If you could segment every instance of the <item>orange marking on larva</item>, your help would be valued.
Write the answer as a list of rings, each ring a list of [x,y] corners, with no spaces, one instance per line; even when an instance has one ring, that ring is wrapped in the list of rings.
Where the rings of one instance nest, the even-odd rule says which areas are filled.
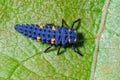
[[[37,40],[39,43],[41,41],[41,37],[37,37],[36,41]]]
[[[43,28],[43,24],[40,24],[40,28],[44,29]]]
[[[54,44],[54,42],[51,42],[51,44]]]
[[[52,26],[52,30],[56,30],[56,27],[54,26]]]
[[[55,38],[52,38],[51,40],[51,44],[54,44],[55,42]]]

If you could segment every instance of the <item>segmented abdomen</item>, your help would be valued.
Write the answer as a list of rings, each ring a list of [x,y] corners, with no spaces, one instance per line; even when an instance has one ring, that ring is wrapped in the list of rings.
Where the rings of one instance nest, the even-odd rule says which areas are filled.
[[[61,27],[49,24],[47,24],[44,26],[35,25],[31,24],[32,25],[26,24],[18,24],[15,26],[15,30],[16,30],[21,33],[33,39],[36,39],[37,41],[41,41],[45,43],[55,44],[56,45],[61,45],[59,44],[65,45],[68,41],[69,36],[68,32],[68,28],[64,27],[61,28]]]

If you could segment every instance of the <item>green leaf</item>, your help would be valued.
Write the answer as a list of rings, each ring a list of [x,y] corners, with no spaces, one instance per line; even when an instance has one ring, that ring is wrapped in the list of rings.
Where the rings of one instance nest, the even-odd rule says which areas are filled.
[[[102,34],[102,36],[100,42],[98,57],[97,62],[95,77],[95,80],[119,80],[120,78],[120,74],[119,76],[120,72],[120,26],[119,28],[120,24],[120,13],[119,15],[120,9],[120,1],[118,0],[112,0],[110,3],[108,10],[107,18],[106,21],[104,30]]]
[[[95,46],[94,45],[95,42],[94,39],[90,39],[95,37],[99,28],[101,18],[102,10],[104,4],[104,0],[95,0],[97,1],[91,0],[87,1],[83,0],[52,0],[45,0],[47,1],[42,0],[38,1],[39,0],[22,0],[18,1],[14,0],[1,0],[0,3],[0,56],[0,80],[67,80],[87,80],[89,79],[91,70],[93,54]],[[62,54],[58,56],[57,54],[56,56],[57,50],[57,48],[54,48],[47,53],[43,53],[43,49],[44,51],[46,49],[48,45],[46,44],[39,43],[34,40],[29,39],[26,37],[15,31],[14,28],[15,24],[27,24],[54,23],[57,25],[61,25],[61,20],[64,18],[69,25],[75,20],[79,18],[81,18],[81,24],[80,28],[77,29],[77,32],[82,34],[84,38],[79,40],[79,42],[82,40],[82,46],[80,42],[76,47],[81,51],[81,52],[84,56],[83,57],[75,53],[71,48],[67,48],[67,50],[66,51],[63,47],[61,50]],[[77,28],[77,25],[74,27]]]

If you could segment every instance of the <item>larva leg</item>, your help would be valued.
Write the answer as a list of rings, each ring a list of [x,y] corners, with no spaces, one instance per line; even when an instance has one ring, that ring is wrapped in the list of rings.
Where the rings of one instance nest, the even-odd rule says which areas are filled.
[[[74,45],[72,45],[72,49],[77,53],[82,56],[84,56],[78,51],[77,51]]]
[[[63,18],[62,21],[62,27],[67,26],[68,28],[68,26],[65,20]]]
[[[57,55],[59,55],[60,50],[61,46],[58,46],[58,50]]]
[[[73,27],[76,22],[80,22],[81,21],[80,18],[76,20],[72,23],[71,28],[73,28]]]
[[[51,44],[49,47],[44,50],[44,52],[45,52],[51,48],[52,46]]]

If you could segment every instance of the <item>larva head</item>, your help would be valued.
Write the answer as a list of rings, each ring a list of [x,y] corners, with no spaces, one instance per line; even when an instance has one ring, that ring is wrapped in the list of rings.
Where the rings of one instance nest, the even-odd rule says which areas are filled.
[[[72,29],[67,30],[69,31],[69,36],[68,40],[70,44],[72,44],[76,42],[77,38],[77,34],[75,30],[71,28]]]

